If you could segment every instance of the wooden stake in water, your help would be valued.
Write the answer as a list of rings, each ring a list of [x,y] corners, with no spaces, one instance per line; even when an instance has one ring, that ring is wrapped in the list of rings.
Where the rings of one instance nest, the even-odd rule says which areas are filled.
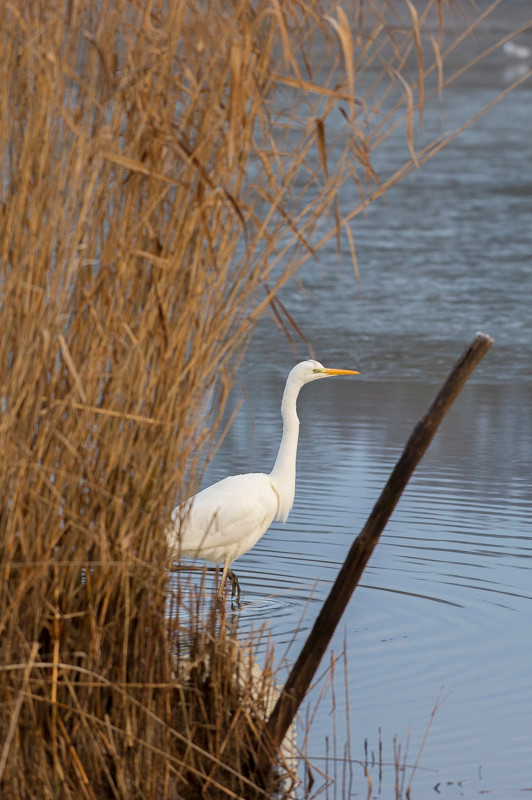
[[[278,750],[297,711],[306,693],[334,632],[381,534],[413,472],[428,447],[442,420],[469,377],[493,343],[493,338],[479,332],[456,364],[425,414],[414,429],[392,473],[361,532],[355,540],[335,581],[316,621],[293,667],[266,726],[266,739],[271,752]],[[268,756],[265,749],[261,767],[267,771],[269,765]]]

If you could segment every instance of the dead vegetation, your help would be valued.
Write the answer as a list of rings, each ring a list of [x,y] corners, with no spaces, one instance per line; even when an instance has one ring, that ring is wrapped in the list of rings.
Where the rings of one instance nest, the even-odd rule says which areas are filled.
[[[206,615],[169,599],[165,529],[172,507],[195,490],[214,446],[235,368],[259,316],[271,308],[287,329],[291,324],[274,295],[291,274],[333,235],[357,265],[349,221],[368,202],[442,146],[438,141],[417,153],[414,138],[434,74],[434,92],[445,90],[441,40],[449,3],[437,0],[422,3],[352,2],[336,7],[320,2],[154,0],[143,4],[131,1],[25,0],[1,4],[0,121],[0,692],[0,786],[4,796],[16,798],[198,798],[271,796],[276,790],[276,775],[257,786],[253,770],[264,714],[246,682],[232,680],[242,661],[235,634],[214,611]],[[401,123],[410,153],[404,168],[382,179],[372,170],[371,153]],[[337,193],[349,181],[353,187],[349,209],[342,208]]]

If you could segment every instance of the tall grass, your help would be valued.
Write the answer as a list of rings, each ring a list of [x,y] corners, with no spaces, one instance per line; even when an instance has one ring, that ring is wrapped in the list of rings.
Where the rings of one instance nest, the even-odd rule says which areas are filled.
[[[99,0],[22,0],[0,4],[0,478],[0,792],[11,798],[255,797],[253,765],[265,713],[247,680],[233,681],[243,661],[235,639],[216,609],[206,616],[193,606],[186,616],[180,592],[169,602],[165,529],[172,507],[196,489],[216,441],[235,369],[259,316],[272,307],[286,327],[274,295],[290,274],[332,234],[355,260],[354,242],[346,219],[384,188],[371,165],[371,151],[403,115],[410,165],[417,164],[413,128],[423,109],[425,78],[438,69],[443,89],[440,42],[447,2],[422,3],[354,2],[338,8],[313,0],[203,0]],[[337,192],[346,181],[354,183],[353,207],[341,210]],[[436,21],[428,61],[422,40],[431,13]],[[331,161],[331,140],[342,143],[336,161]],[[343,119],[329,130],[330,115]]]

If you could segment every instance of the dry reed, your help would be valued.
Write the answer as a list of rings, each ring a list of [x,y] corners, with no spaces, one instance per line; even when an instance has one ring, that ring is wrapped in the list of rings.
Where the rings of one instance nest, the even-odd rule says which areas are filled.
[[[195,490],[214,446],[235,368],[256,323],[288,276],[332,234],[357,260],[348,218],[384,188],[371,165],[372,148],[406,111],[409,164],[417,164],[413,129],[426,101],[425,80],[436,70],[443,88],[440,43],[446,2],[428,0],[420,11],[406,1],[403,19],[396,19],[396,3],[355,1],[338,8],[317,1],[132,0],[18,0],[0,5],[0,332],[0,791],[12,798],[195,798],[271,796],[277,783],[254,788],[253,766],[265,713],[247,680],[233,680],[243,664],[236,637],[214,606],[210,613],[169,600],[165,529],[172,506]],[[349,210],[340,209],[337,191],[348,180],[356,187]],[[423,48],[430,13],[439,21],[428,58]],[[285,327],[291,324],[278,304],[274,310]],[[328,125],[338,108],[342,124]],[[415,75],[405,68],[412,53]]]

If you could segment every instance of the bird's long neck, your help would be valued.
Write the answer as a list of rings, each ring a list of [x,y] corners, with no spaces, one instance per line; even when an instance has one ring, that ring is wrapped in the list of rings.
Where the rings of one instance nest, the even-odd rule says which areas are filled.
[[[283,423],[283,431],[282,438],[276,461],[270,476],[279,500],[279,506],[276,518],[285,521],[293,505],[295,493],[296,465],[296,460],[299,430],[299,421],[296,409],[296,402],[301,387],[300,383],[293,383],[289,381],[286,385],[282,400],[281,411]]]

